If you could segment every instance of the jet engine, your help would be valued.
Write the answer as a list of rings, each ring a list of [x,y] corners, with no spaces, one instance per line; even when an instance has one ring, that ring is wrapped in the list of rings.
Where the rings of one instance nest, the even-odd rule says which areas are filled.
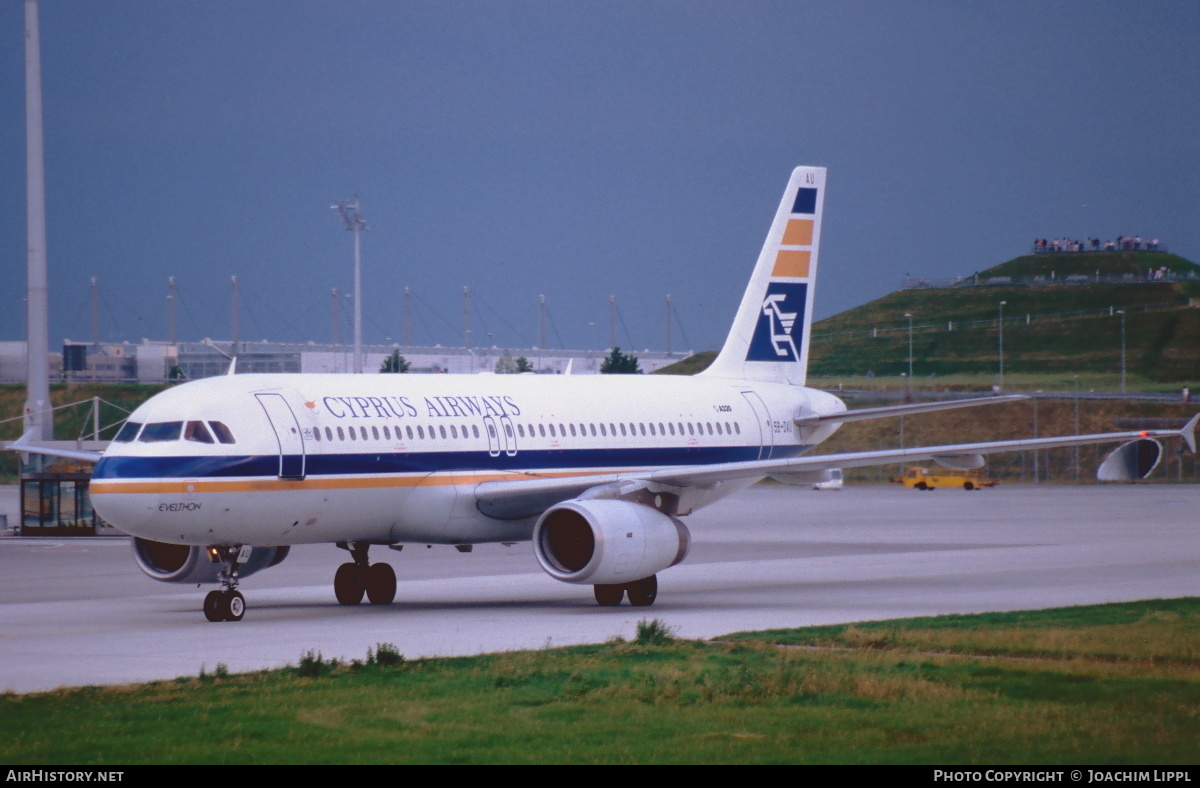
[[[1145,479],[1158,465],[1162,455],[1162,445],[1156,440],[1144,438],[1123,444],[1109,454],[1097,469],[1097,478],[1102,481],[1133,481]]]
[[[145,574],[158,581],[174,583],[216,583],[222,564],[210,561],[205,547],[163,543],[136,537],[133,540],[133,552],[138,566]],[[253,548],[250,559],[238,568],[238,577],[246,577],[262,569],[281,563],[290,551],[288,546]]]
[[[623,500],[604,499],[569,500],[548,510],[538,520],[533,535],[534,554],[544,570],[557,580],[570,583],[607,584],[623,584],[645,578],[680,562],[687,556],[691,536],[685,525],[677,519],[648,506]]]

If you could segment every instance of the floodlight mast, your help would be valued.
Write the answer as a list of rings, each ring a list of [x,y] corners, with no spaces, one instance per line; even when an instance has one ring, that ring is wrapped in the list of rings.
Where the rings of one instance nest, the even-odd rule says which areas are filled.
[[[360,375],[363,371],[362,336],[360,232],[369,228],[359,212],[359,201],[356,194],[352,199],[336,203],[330,207],[338,214],[348,230],[353,231],[354,237],[354,372]]]
[[[32,430],[34,440],[53,440],[53,424],[49,388],[49,365],[48,296],[46,251],[45,190],[38,6],[36,0],[25,0],[25,17],[27,216],[27,325],[26,344],[27,366],[27,392],[24,410],[24,428],[27,433]]]

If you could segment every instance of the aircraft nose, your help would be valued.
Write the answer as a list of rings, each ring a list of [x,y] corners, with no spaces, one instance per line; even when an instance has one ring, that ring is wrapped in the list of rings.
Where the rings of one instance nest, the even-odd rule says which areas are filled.
[[[156,517],[162,496],[149,484],[122,479],[117,466],[110,458],[102,458],[95,467],[89,490],[93,508],[102,519],[120,530],[137,535],[143,535],[145,527]]]
[[[104,521],[125,532],[136,535],[144,535],[144,529],[153,519],[157,512],[161,496],[155,493],[121,491],[119,485],[94,483],[91,493],[92,505],[96,512]]]

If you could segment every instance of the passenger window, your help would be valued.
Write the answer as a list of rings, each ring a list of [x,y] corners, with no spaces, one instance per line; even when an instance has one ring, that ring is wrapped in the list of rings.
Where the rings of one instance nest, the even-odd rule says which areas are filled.
[[[333,436],[331,428],[325,426],[325,436],[328,441],[333,441]]]
[[[674,436],[675,434],[675,427],[673,423],[668,424],[670,432],[670,435]]]
[[[351,440],[357,440],[357,435],[355,427],[349,426],[347,429],[349,436]]]
[[[319,427],[313,429],[313,437],[316,442],[320,442],[321,438],[321,431]]]
[[[380,436],[379,429],[375,426],[371,426],[372,436],[374,440],[379,440]],[[363,429],[365,430],[365,426]],[[364,437],[365,440],[365,434]]]
[[[479,429],[477,425],[472,425],[472,433],[475,438],[479,438],[480,434]]]
[[[236,443],[234,437],[228,427],[219,421],[209,421],[208,424],[218,441],[223,444],[232,444]]]
[[[652,436],[656,435],[654,423],[650,423],[649,427],[650,433]]]
[[[626,426],[623,422],[620,425],[620,431],[622,436],[626,436],[627,435]]]
[[[606,427],[602,422],[599,426],[600,426],[600,430],[601,436],[607,436],[607,432]]]
[[[510,438],[513,438],[513,433],[511,424],[507,423],[503,424],[506,435]]]
[[[419,425],[417,428],[418,437],[423,440],[425,437],[423,426]]]
[[[597,435],[596,427],[594,423],[590,424],[589,423],[590,433],[591,431],[591,436],[594,437]]]
[[[133,442],[142,426],[142,423],[130,422],[126,422],[114,439],[114,442]]]
[[[450,429],[451,437],[457,439],[458,435],[456,425],[451,425]]]
[[[183,425],[183,421],[175,422],[151,423],[146,425],[139,438],[139,442],[165,442],[178,440],[182,431]]]
[[[411,440],[414,438],[414,434],[412,426],[406,426],[406,431],[408,439]]]
[[[639,430],[641,435],[644,436],[646,435],[646,428],[644,423],[639,423]]]
[[[736,434],[740,435],[740,424],[736,422],[734,422],[734,427]]]
[[[663,423],[659,423],[658,425],[659,435],[665,435],[667,434],[665,429]]]
[[[570,432],[572,437],[577,437],[575,424],[573,423],[571,424],[570,425]]]
[[[541,437],[546,437],[546,431],[544,425],[539,424],[538,427],[539,432]]]
[[[336,428],[339,441],[344,441],[345,437],[343,429],[340,425]]]
[[[443,440],[447,439],[447,433],[445,425],[439,425],[439,429],[441,436]]]
[[[549,426],[549,432],[551,437],[557,437],[556,434],[555,427],[552,423]]]
[[[687,428],[688,432],[690,435],[694,435],[694,433],[693,424],[689,422],[688,424],[687,422]]]
[[[520,437],[525,437],[525,433],[523,425],[519,424],[518,425],[518,433]]]
[[[709,435],[713,435],[713,427],[711,423],[706,423],[706,428]]]

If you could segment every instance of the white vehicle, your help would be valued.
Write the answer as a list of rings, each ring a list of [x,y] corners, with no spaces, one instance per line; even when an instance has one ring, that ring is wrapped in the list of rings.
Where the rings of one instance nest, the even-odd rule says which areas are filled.
[[[351,556],[334,574],[334,593],[341,604],[390,604],[397,589],[391,565],[368,560],[370,547],[449,543],[465,551],[475,543],[532,540],[539,565],[556,581],[591,585],[600,605],[651,605],[658,594],[656,574],[686,559],[691,538],[682,518],[769,475],[785,483],[808,484],[823,480],[830,469],[930,460],[957,467],[977,467],[985,453],[1128,440],[1135,450],[1155,436],[1183,436],[1193,447],[1195,419],[1182,429],[927,447],[819,456],[807,454],[846,421],[1009,401],[1011,396],[847,411],[840,398],[805,386],[826,170],[803,166],[793,171],[723,348],[710,369],[694,377],[618,375],[598,377],[277,374],[230,375],[186,383],[157,395],[136,410],[105,453],[44,451],[97,461],[90,487],[95,511],[132,537],[137,564],[151,577],[167,582],[220,584],[203,601],[208,620],[240,620],[246,611],[239,580],[282,561],[293,543],[334,543]],[[40,451],[32,440],[23,438],[13,450]]]
[[[840,468],[828,469],[828,478],[814,483],[813,490],[842,490],[844,485],[843,473]]]

